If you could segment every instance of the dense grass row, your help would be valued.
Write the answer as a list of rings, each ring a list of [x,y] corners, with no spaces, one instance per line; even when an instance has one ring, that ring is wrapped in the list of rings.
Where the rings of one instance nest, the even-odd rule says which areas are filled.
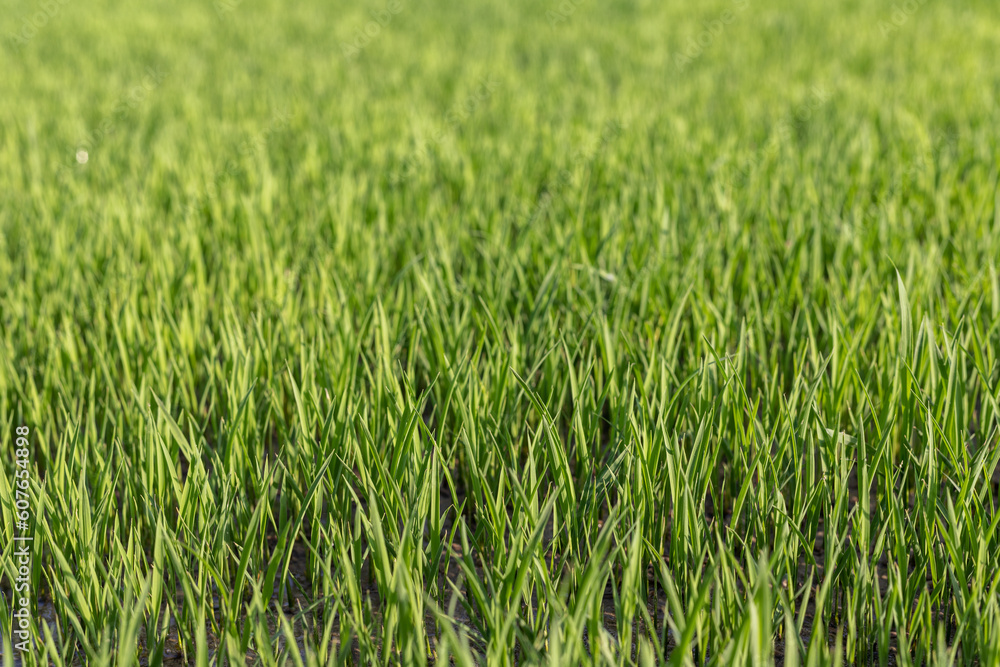
[[[381,7],[246,2],[124,5],[108,0],[79,0],[59,7],[31,39],[5,41],[0,110],[0,407],[4,445],[21,424],[32,428],[33,591],[41,591],[31,664],[154,664],[177,648],[186,662],[288,664],[368,663],[675,664],[1000,664],[1000,538],[996,511],[1000,385],[999,23],[989,3],[924,3],[897,16],[891,3],[712,2],[698,8],[648,2],[408,4],[348,59],[343,50]],[[9,637],[14,517],[12,453],[0,483],[4,637]],[[2,32],[18,31],[37,8],[4,4]]]

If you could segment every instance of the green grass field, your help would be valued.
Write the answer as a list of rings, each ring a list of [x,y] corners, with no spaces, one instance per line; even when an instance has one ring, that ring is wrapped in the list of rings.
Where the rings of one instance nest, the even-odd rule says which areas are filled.
[[[644,0],[420,2],[0,0],[0,424],[4,453],[0,489],[2,664],[79,665],[575,664],[1000,665],[1000,406],[1000,17],[993,2],[716,0],[698,4]]]

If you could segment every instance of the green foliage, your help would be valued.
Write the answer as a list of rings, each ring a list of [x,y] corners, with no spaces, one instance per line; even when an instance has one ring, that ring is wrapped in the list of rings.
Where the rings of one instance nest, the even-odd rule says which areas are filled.
[[[1000,416],[1000,144],[999,22],[992,4],[759,2],[474,3],[150,2],[126,6],[104,0],[2,3],[0,110],[0,409],[5,444],[19,424],[31,427],[34,647],[27,664],[155,664],[175,654],[196,665],[459,664],[996,664],[1000,659],[1000,539],[996,506]],[[0,478],[0,544],[13,545],[13,461]],[[9,638],[13,549],[4,546],[2,631]]]

